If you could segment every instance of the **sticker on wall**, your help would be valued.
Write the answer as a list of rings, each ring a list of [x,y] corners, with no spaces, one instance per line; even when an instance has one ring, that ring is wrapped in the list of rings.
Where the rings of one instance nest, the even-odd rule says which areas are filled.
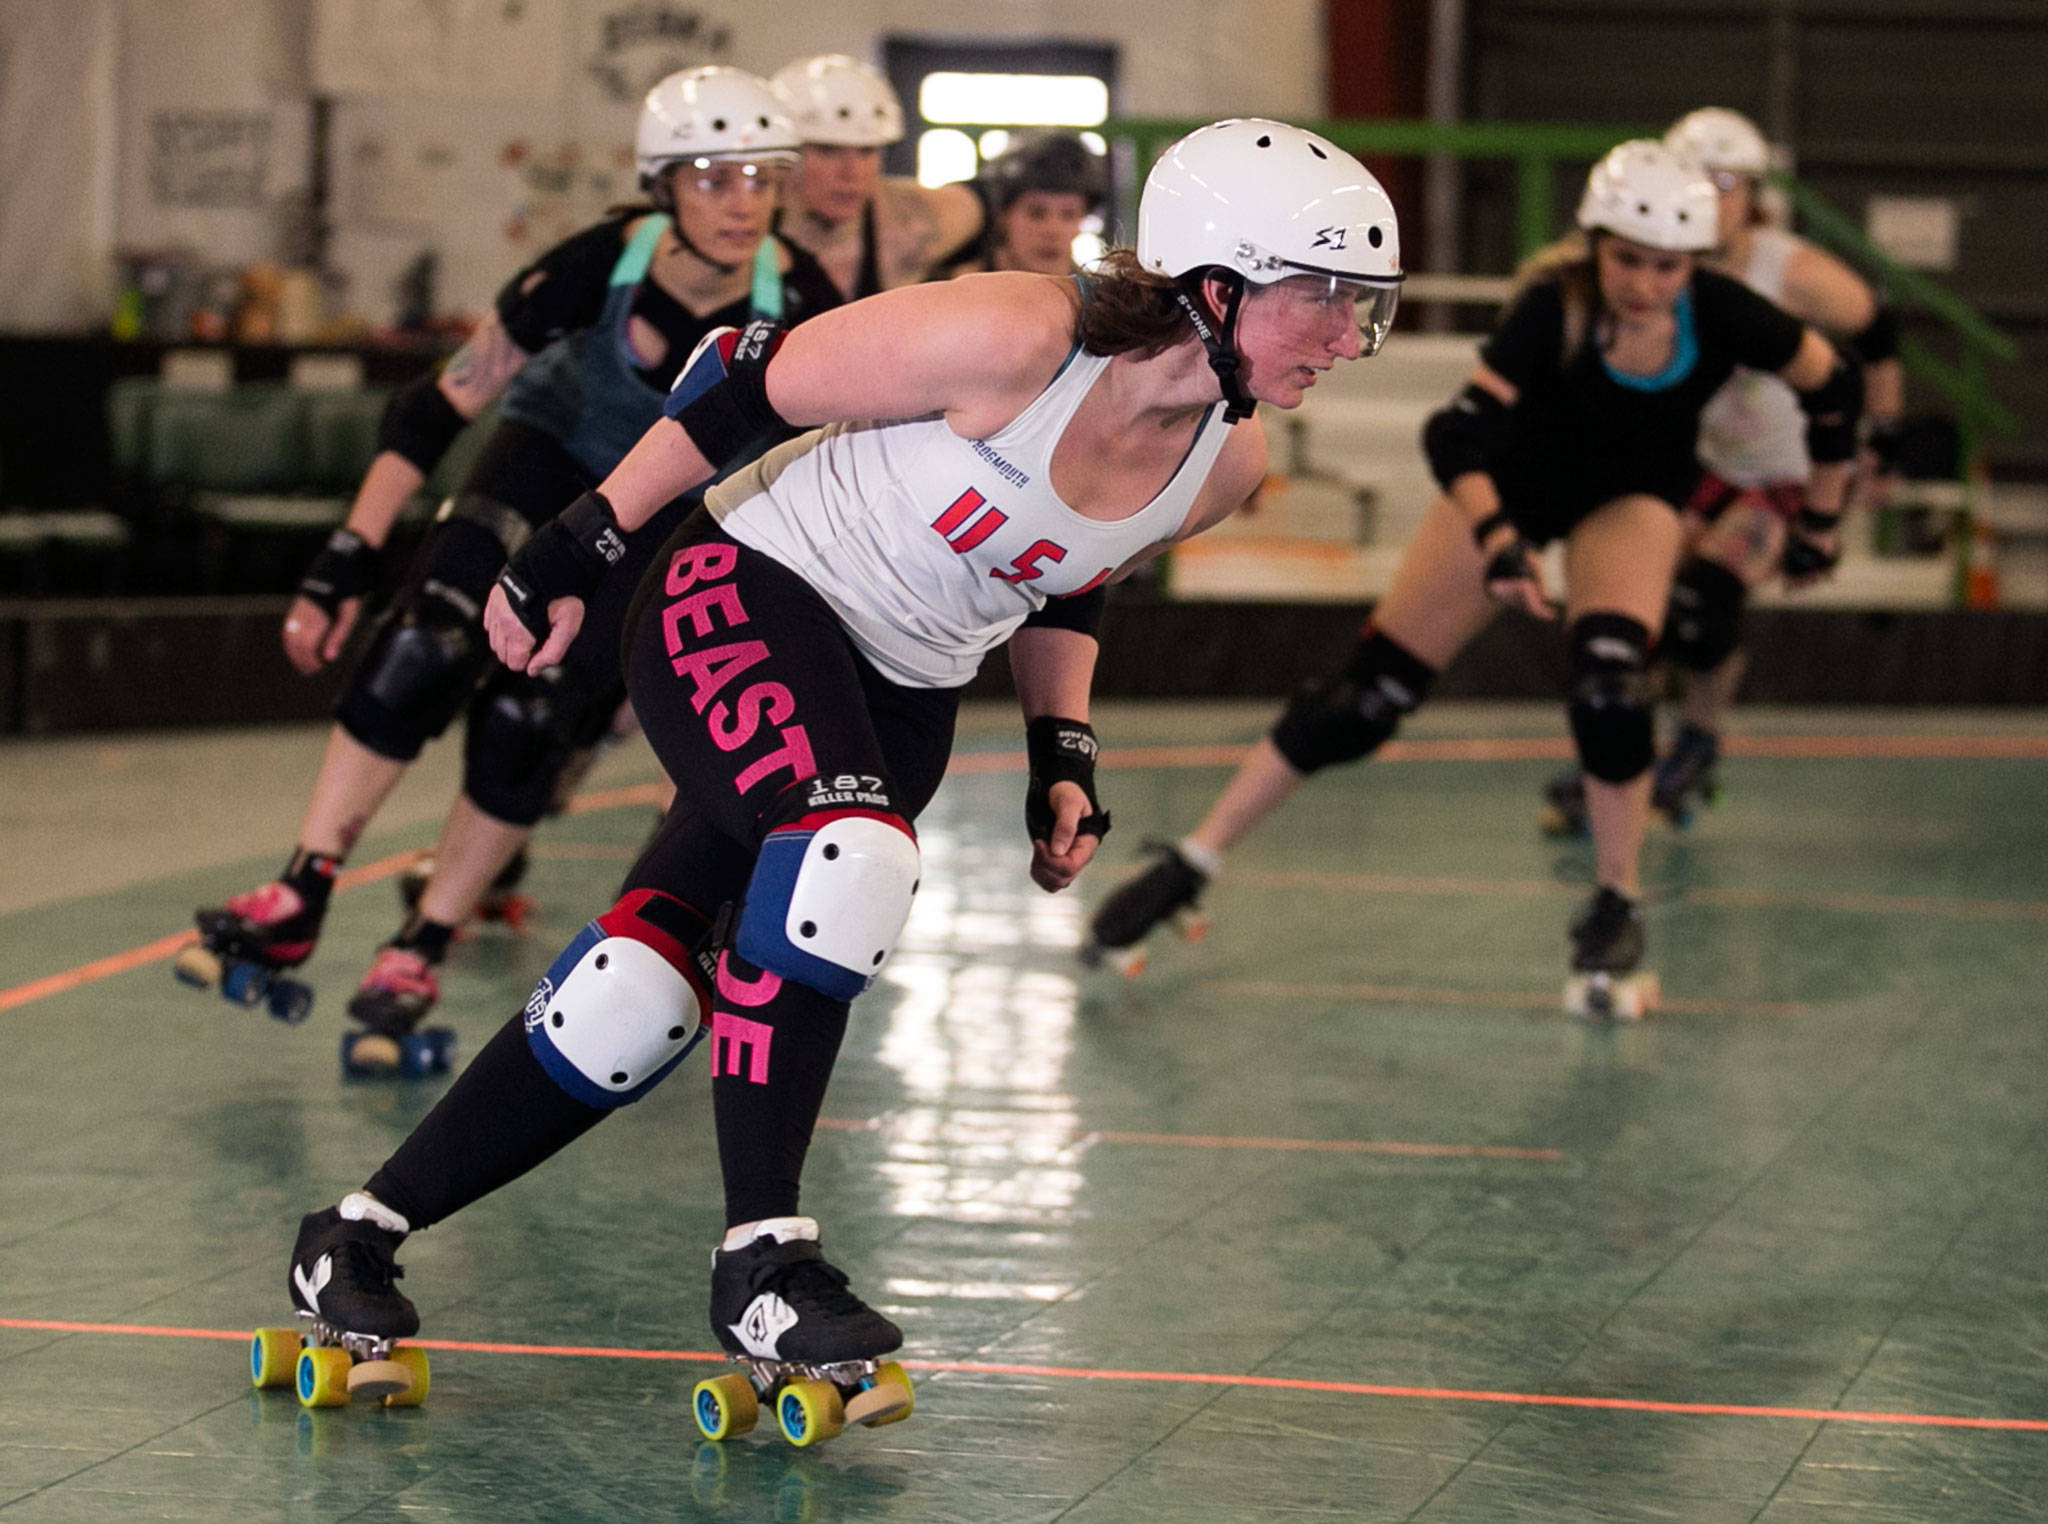
[[[170,109],[153,112],[148,121],[148,181],[152,200],[159,205],[208,208],[261,209],[265,204],[274,123],[268,111]]]
[[[598,52],[587,61],[586,70],[610,100],[635,106],[660,79],[680,70],[719,62],[731,54],[732,28],[698,9],[658,3],[639,3],[606,10],[598,18]]]

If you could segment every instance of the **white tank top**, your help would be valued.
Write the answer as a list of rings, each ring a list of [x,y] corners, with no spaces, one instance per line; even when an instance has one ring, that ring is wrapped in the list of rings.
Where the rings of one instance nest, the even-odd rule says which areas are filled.
[[[1085,518],[1058,498],[1050,482],[1050,458],[1072,415],[1110,359],[1074,350],[1047,388],[1012,423],[984,440],[961,439],[941,418],[829,425],[783,444],[705,494],[705,503],[733,538],[778,560],[809,582],[836,612],[858,648],[887,679],[912,688],[947,688],[969,682],[986,652],[1001,643],[1049,597],[1069,596],[1095,588],[1132,556],[1177,534],[1228,435],[1220,402],[1204,413],[1186,455],[1165,487],[1139,511],[1113,522]]]
[[[1811,467],[1805,443],[1805,419],[1793,389],[1776,374],[1738,369],[1713,397],[1701,414],[1698,453],[1702,464],[1734,486],[1754,488],[1806,481]],[[1785,230],[1761,226],[1752,230],[1748,262],[1737,274],[1746,286],[1782,306],[1787,265],[1802,241]]]

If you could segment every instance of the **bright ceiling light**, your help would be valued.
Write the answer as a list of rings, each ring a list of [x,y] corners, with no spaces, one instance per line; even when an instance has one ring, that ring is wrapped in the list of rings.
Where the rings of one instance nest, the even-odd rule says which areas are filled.
[[[1094,127],[1107,119],[1109,108],[1107,85],[1094,76],[937,72],[924,77],[919,90],[919,109],[926,121],[952,123]]]

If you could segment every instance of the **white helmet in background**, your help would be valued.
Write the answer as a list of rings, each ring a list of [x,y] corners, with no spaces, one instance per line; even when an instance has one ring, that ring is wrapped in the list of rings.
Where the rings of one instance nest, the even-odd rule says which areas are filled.
[[[1141,266],[1175,278],[1214,269],[1259,286],[1298,276],[1320,277],[1350,289],[1357,301],[1363,355],[1376,352],[1392,323],[1402,277],[1396,211],[1382,187],[1357,159],[1320,136],[1278,121],[1250,118],[1221,121],[1196,130],[1172,145],[1148,174],[1140,201],[1136,253]],[[1226,336],[1235,312],[1235,297],[1224,321]],[[1198,311],[1190,309],[1199,333],[1206,328]]]
[[[638,122],[635,145],[636,165],[643,188],[651,188],[668,166],[687,160],[793,161],[801,143],[785,108],[767,81],[737,68],[707,66],[677,72],[660,81],[646,96]]]
[[[796,60],[778,70],[770,80],[804,143],[851,147],[885,147],[904,137],[904,119],[900,100],[886,78],[870,66],[847,55],[833,54]]]
[[[1726,108],[1708,107],[1695,110],[1678,119],[1665,133],[1664,145],[1680,156],[1691,159],[1709,171],[1723,171],[1753,177],[1762,177],[1771,167],[1771,149],[1756,125],[1742,114]]]
[[[1577,226],[1587,231],[1607,231],[1634,242],[1664,251],[1704,253],[1717,243],[1718,194],[1700,165],[1676,154],[1655,139],[1637,139],[1618,144],[1591,170],[1577,213]]]

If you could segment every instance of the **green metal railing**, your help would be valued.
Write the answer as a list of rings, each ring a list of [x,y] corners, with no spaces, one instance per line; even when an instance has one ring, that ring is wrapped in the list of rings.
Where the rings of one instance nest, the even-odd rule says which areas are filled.
[[[2010,362],[2019,357],[2016,342],[1941,284],[1896,262],[1870,242],[1856,223],[1813,189],[1788,176],[1774,176],[1813,236],[1880,280],[1898,305],[1937,317],[1956,336],[1957,360],[1948,364],[1911,337],[1901,341],[1901,359],[1910,374],[1943,398],[1955,413],[1959,439],[1959,470],[1966,502],[1958,526],[1957,589],[1961,591],[1983,477],[1980,467],[1986,435],[2017,433],[2018,419],[1991,396],[1986,373],[1991,361]],[[1356,156],[1424,157],[1438,154],[1511,161],[1516,168],[1516,238],[1519,255],[1528,255],[1561,231],[1555,193],[1559,165],[1590,165],[1616,143],[1632,137],[1657,136],[1661,129],[1516,123],[1437,123],[1425,121],[1339,120],[1301,123]],[[1124,118],[1104,124],[1103,135],[1132,142],[1139,167],[1149,166],[1172,141],[1205,123],[1197,119]]]

